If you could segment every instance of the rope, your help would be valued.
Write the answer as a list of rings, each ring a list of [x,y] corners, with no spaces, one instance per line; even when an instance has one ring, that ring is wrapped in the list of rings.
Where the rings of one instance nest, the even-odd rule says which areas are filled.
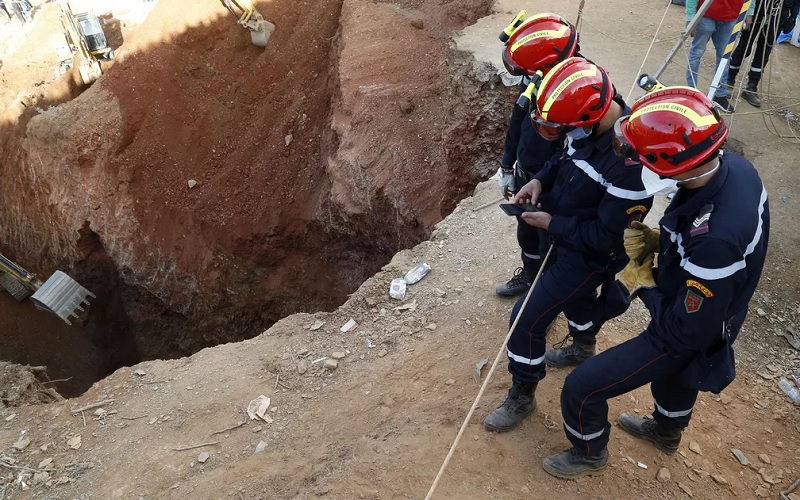
[[[667,14],[669,10],[671,4],[671,0],[667,2],[667,7],[663,14],[660,22],[653,37],[646,53],[630,89],[625,101],[629,101],[632,94],[637,84],[638,78],[642,73],[644,66],[655,43],[659,32],[665,20]]]
[[[554,247],[552,243],[531,286],[528,291],[523,303],[518,312],[484,381],[475,400],[472,405],[460,428],[458,433],[427,494],[424,500],[430,500],[465,431],[470,420],[497,366],[505,348],[512,334],[516,327],[532,293],[541,276],[547,262],[548,262]]]
[[[647,45],[653,43],[649,41],[643,42],[638,42],[623,40],[614,37],[604,32],[595,26],[588,22],[584,20],[583,24],[587,26],[599,34],[607,38],[619,43],[631,45],[642,46]],[[679,35],[671,38],[658,39],[655,43],[660,44],[673,41],[682,37]]]

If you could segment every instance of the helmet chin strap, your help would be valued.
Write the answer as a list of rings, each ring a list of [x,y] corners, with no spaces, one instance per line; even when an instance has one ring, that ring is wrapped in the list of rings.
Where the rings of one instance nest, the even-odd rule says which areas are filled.
[[[693,181],[704,178],[713,174],[719,169],[720,163],[719,157],[716,160],[716,165],[710,170],[700,175],[685,179],[677,180],[676,178],[676,183],[680,185],[680,184],[684,184]]]

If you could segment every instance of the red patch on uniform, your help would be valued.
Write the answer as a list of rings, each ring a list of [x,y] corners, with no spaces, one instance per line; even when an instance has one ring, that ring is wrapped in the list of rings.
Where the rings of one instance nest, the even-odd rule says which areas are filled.
[[[687,313],[691,314],[697,312],[701,308],[704,298],[691,290],[687,290],[687,293],[684,302],[685,308]]]
[[[644,218],[644,214],[631,214],[629,218],[628,228],[634,229],[633,228],[633,222],[642,222]]]

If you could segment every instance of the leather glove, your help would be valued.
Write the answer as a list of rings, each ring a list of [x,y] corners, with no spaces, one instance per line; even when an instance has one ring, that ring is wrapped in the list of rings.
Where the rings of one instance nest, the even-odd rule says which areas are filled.
[[[659,249],[660,230],[652,228],[638,221],[634,221],[631,228],[625,228],[623,242],[626,253],[631,261],[635,261],[640,264],[647,255],[658,253]]]
[[[514,195],[516,188],[513,168],[507,168],[502,165],[498,169],[497,173],[498,181],[498,185],[502,196],[507,200]]]
[[[653,270],[654,254],[652,253],[645,257],[641,265],[632,259],[622,271],[622,277],[621,281],[625,285],[629,292],[631,297],[635,296],[640,289],[653,288],[656,286],[653,276]]]

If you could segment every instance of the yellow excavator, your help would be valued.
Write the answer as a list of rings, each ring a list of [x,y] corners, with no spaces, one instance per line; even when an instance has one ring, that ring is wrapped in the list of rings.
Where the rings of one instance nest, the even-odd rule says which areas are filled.
[[[36,276],[0,254],[0,288],[5,289],[16,301],[22,301],[30,297],[36,307],[59,316],[62,320],[71,325],[70,317],[80,319],[80,314],[85,312],[89,304],[89,297],[96,298],[94,294],[83,287],[69,276],[61,271],[57,271],[43,283]]]
[[[102,73],[99,60],[108,61],[113,60],[114,52],[108,44],[99,18],[90,12],[86,12],[75,15],[67,1],[59,0],[58,4],[61,10],[60,19],[68,50],[67,54],[68,58],[62,61],[62,68],[67,69],[73,65],[73,58],[77,61],[79,73],[84,84],[89,85],[98,79]]]
[[[262,15],[258,12],[251,0],[221,0],[222,4],[237,18],[237,24],[249,30],[251,35],[251,42],[258,47],[266,47],[271,33],[275,30],[275,25],[265,20]]]

